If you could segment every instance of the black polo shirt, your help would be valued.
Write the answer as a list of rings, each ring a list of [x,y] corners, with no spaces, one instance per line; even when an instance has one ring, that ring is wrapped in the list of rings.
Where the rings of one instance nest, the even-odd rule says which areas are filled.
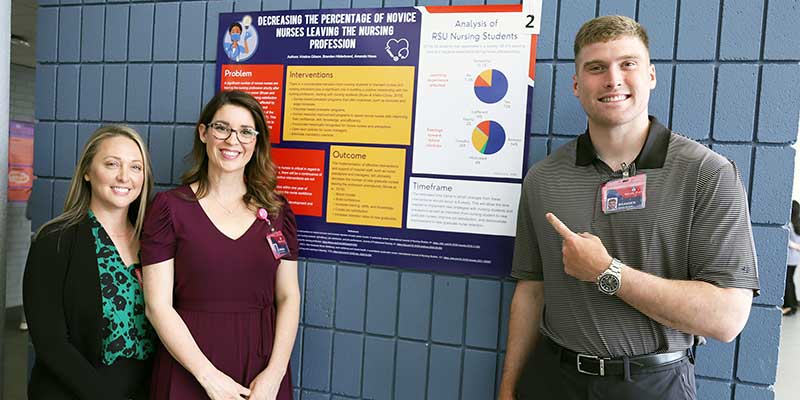
[[[693,343],[691,335],[661,325],[618,298],[600,293],[594,283],[580,281],[566,274],[562,262],[561,239],[544,217],[551,211],[575,232],[590,232],[600,238],[611,256],[619,259],[630,267],[668,279],[705,281],[720,287],[759,289],[757,268],[745,190],[734,164],[706,147],[669,130],[652,117],[646,143],[632,164],[633,172],[646,175],[646,205],[644,209],[606,214],[601,209],[601,184],[621,177],[621,172],[612,170],[597,157],[588,132],[561,147],[530,170],[524,180],[519,210],[512,276],[524,280],[543,280],[545,287],[545,313],[541,326],[542,333],[561,345],[574,351],[600,356],[627,356],[686,349]]]

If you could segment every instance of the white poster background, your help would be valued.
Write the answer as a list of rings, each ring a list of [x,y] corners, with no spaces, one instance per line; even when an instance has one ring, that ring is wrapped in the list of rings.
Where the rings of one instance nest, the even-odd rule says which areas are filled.
[[[427,13],[422,19],[412,174],[426,174],[499,178],[521,178],[523,170],[526,109],[530,55],[530,36],[519,33],[519,13],[498,12],[494,13]],[[492,104],[483,102],[475,95],[474,82],[480,73],[489,69],[499,70],[508,80],[508,93],[499,101]],[[482,121],[495,121],[503,128],[506,138],[502,148],[493,154],[482,154],[472,143],[473,131]]]
[[[506,236],[514,237],[516,231],[517,215],[521,189],[520,184],[461,180],[418,178],[411,177],[409,187],[407,222],[407,228],[451,232]]]

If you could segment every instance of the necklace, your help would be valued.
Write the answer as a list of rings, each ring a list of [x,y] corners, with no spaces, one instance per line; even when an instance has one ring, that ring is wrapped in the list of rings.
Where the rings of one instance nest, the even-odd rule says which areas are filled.
[[[225,211],[227,215],[231,215],[233,214],[235,210],[227,207],[223,204],[215,194],[211,193],[210,195],[219,206]]]
[[[234,212],[232,210],[226,207],[222,203],[216,196],[217,195],[212,194],[211,196],[217,203],[220,207],[222,207],[225,212],[229,215],[230,215]]]

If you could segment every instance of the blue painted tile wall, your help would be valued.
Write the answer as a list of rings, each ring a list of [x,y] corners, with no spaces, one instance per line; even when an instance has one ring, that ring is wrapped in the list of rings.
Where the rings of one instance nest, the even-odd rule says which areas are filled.
[[[136,39],[129,42],[129,57],[130,61],[149,61],[152,59],[153,31],[152,25],[153,25],[155,9],[154,4],[150,3],[148,4],[134,4],[131,6],[130,17],[131,24],[130,29],[130,36]]]
[[[332,331],[325,329],[321,329],[308,327],[304,329],[304,338],[303,343],[304,349],[302,357],[306,368],[302,369],[302,377],[303,387],[326,392],[330,390],[330,373],[333,344]]]
[[[35,111],[35,117],[40,120],[50,120],[55,119],[56,99],[56,93],[57,67],[54,65],[41,65],[36,68]]]
[[[202,80],[203,74],[203,65],[198,63],[193,63],[189,64],[180,64],[178,68],[177,77],[177,85],[176,110],[175,121],[185,123],[196,123],[198,111],[202,108],[201,99],[203,86],[197,83]]]
[[[800,106],[800,91],[796,90],[800,85],[800,64],[796,63],[790,64],[764,65],[762,71],[760,109],[757,138],[759,142],[787,143],[795,141],[799,117],[797,111]]]
[[[763,49],[763,54],[765,59],[776,60],[795,60],[800,59],[800,46],[797,46],[797,21],[800,21],[800,4],[795,0],[770,0],[768,4],[765,41]]]
[[[39,178],[34,181],[32,194],[30,200],[30,204],[33,213],[31,222],[33,226],[40,227],[48,220],[52,218],[51,207],[52,209],[53,184],[53,180]]]
[[[206,11],[205,47],[205,61],[215,61],[217,50],[215,38],[217,34],[218,24],[218,17],[219,13],[228,12],[232,11],[232,2],[211,2],[207,4]]]
[[[126,69],[125,65],[117,64],[106,64],[103,70],[102,119],[105,121],[124,121],[126,84]]]
[[[679,64],[676,69],[674,96],[673,100],[672,129],[688,137],[698,140],[708,138],[710,134],[711,111],[714,79],[714,67],[710,64]]]
[[[649,113],[654,116],[662,123],[670,127],[670,117],[674,67],[671,63],[658,62],[654,62],[656,70],[656,88],[650,93],[649,109]]]
[[[180,177],[188,167],[187,162],[185,158],[190,152],[195,139],[194,126],[176,126],[175,131],[172,153],[172,184],[180,184]]]
[[[408,338],[422,340],[427,340],[430,334],[431,301],[432,293],[432,277],[428,274],[407,272],[402,274],[399,305],[398,336]]]
[[[751,141],[753,137],[759,71],[758,66],[750,64],[724,64],[719,67],[717,81],[716,105],[714,119],[713,139],[723,141]]]
[[[153,125],[150,129],[150,136],[148,144],[150,152],[154,178],[155,182],[161,184],[168,184],[171,182],[172,162],[173,156],[172,152],[173,146],[173,126]]]
[[[493,398],[495,390],[495,380],[496,362],[497,354],[493,352],[471,349],[466,349],[464,353],[464,362],[462,378],[462,399],[469,400],[481,400]]]
[[[93,132],[100,127],[100,124],[95,122],[87,122],[83,123],[78,123],[78,132],[76,150],[77,148],[77,154],[80,155],[83,149],[83,148],[92,132]],[[146,126],[144,131],[132,125],[131,126],[132,128],[137,130],[137,131],[146,133],[147,131]],[[142,136],[146,144],[146,136]]]
[[[539,41],[536,87],[533,92],[529,166],[585,130],[586,119],[572,92],[573,34],[585,20],[598,14],[620,13],[636,17],[649,29],[652,58],[658,70],[658,84],[651,96],[650,111],[669,126],[695,138],[736,162],[751,197],[751,216],[759,261],[762,291],[755,303],[748,326],[735,344],[713,342],[701,349],[697,370],[700,399],[772,399],[780,318],[776,306],[781,300],[785,258],[786,224],[794,153],[790,146],[796,139],[800,115],[800,52],[796,21],[800,19],[800,4],[795,0],[731,0],[719,1],[599,0],[594,2],[544,1]],[[91,131],[103,123],[122,122],[134,125],[147,138],[160,190],[176,184],[186,167],[184,160],[194,141],[194,124],[200,108],[214,93],[215,38],[219,12],[290,9],[510,3],[515,0],[436,0],[418,1],[344,0],[104,1],[44,1],[39,1],[37,38],[35,180],[33,195],[34,228],[60,212],[78,152]],[[512,281],[303,260],[299,265],[302,294],[301,325],[292,358],[297,399],[403,399],[492,399],[501,375],[508,311],[514,286]]]
[[[154,64],[152,74],[150,111],[151,121],[160,122],[174,122],[174,117],[176,90],[177,64]]]
[[[321,263],[309,262],[307,265],[307,275],[305,295],[305,322],[310,325],[329,328],[333,326],[334,298],[334,290],[336,282],[336,271],[334,265],[327,263]]]
[[[639,5],[639,20],[646,28],[649,35],[651,58],[657,60],[672,60],[674,53],[676,44],[675,39],[677,20],[677,2],[673,1],[653,0],[640,0]]]
[[[59,65],[57,76],[56,89],[56,118],[60,120],[73,120],[77,119],[78,111],[78,102],[75,101],[78,95],[79,85],[79,66],[74,64]]]
[[[397,310],[398,276],[398,272],[382,269],[371,269],[369,273],[368,279],[366,321],[366,331],[370,333],[386,335],[391,336],[395,334]]]
[[[332,370],[332,393],[350,396],[359,396],[361,389],[361,378],[364,335],[344,332],[337,332],[334,337],[333,359]]]
[[[62,63],[71,62],[76,62],[80,59],[81,7],[62,7],[59,14],[58,35],[58,61]]]
[[[104,58],[106,62],[115,62],[126,61],[127,57],[129,30],[128,32],[129,12],[130,7],[127,5],[110,5],[106,7],[106,15],[104,41]]]
[[[36,56],[37,62],[51,62],[56,61],[58,49],[58,29],[59,9],[55,7],[40,7],[37,12],[37,21]]]
[[[434,367],[428,369],[428,386],[427,397],[430,399],[453,399],[458,398],[461,372],[461,352],[460,348],[433,344],[435,345],[431,345],[429,365]]]
[[[362,378],[362,395],[365,398],[380,399],[389,399],[392,397],[394,381],[395,351],[395,340],[389,338],[375,337],[368,336],[365,341],[364,358],[364,366]]]
[[[71,178],[76,164],[77,142],[77,124],[71,123],[60,122],[55,124],[55,148],[59,156],[54,159],[54,176],[61,178]]]
[[[127,72],[127,85],[128,89],[126,95],[126,121],[149,121],[150,102],[150,85],[152,72],[152,68],[150,64],[129,64]]]
[[[54,155],[55,126],[54,122],[37,122],[35,128],[34,155]],[[41,177],[53,177],[53,167],[54,161],[52,156],[36,156],[34,159],[34,175]]]
[[[198,61],[203,59],[205,45],[203,40],[198,40],[205,37],[206,27],[204,23],[206,12],[205,2],[183,2],[180,7],[180,25],[178,40],[179,38],[179,51],[178,58],[182,61]],[[208,31],[215,31],[213,28]]]
[[[636,0],[599,0],[599,10],[598,15],[625,15],[636,16]]]
[[[394,398],[399,399],[421,399],[425,397],[426,389],[427,368],[428,348],[427,343],[402,340],[397,340],[397,355],[395,373],[395,385]]]
[[[468,297],[467,301],[465,341],[466,345],[488,349],[497,349],[498,325],[497,316],[500,311],[501,289],[501,282],[495,280],[477,279],[470,279],[468,282]]]
[[[63,210],[63,207],[65,203],[67,193],[69,189],[69,181],[65,180],[54,180],[53,183],[53,200],[52,204],[51,215],[55,216],[60,214]]]
[[[80,76],[80,88],[78,100],[79,116],[80,120],[87,120],[96,121],[101,119],[101,110],[103,82],[103,66],[94,64],[86,64],[81,65]]]
[[[176,61],[178,46],[179,7],[179,3],[156,3],[154,18],[154,34],[153,59],[156,61]]]
[[[444,276],[436,276],[434,279],[434,288],[432,318],[431,340],[440,343],[457,344],[461,344],[463,340],[464,320],[464,306],[466,299],[466,280],[460,277]]]
[[[762,26],[752,21],[762,21],[764,9],[764,1],[750,0],[730,0],[723,3],[721,38],[720,43],[720,60],[755,60],[759,59]]]
[[[677,58],[681,60],[714,60],[716,51],[720,3],[709,1],[680,2],[677,50]]]
[[[351,266],[341,266],[337,268],[335,310],[335,328],[363,332],[365,319],[366,279],[367,272],[366,268]]]

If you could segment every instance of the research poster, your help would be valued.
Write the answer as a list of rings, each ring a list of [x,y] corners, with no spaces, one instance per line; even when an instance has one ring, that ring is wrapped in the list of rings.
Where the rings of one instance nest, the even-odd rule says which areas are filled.
[[[536,36],[522,31],[520,4],[494,6],[437,6],[400,8],[301,10],[220,14],[218,33],[217,90],[243,90],[256,97],[266,112],[273,158],[278,168],[278,189],[287,197],[297,217],[302,257],[478,275],[505,275],[510,271],[521,186],[528,152],[529,102],[534,81]]]
[[[31,193],[34,179],[33,168],[34,132],[34,124],[29,122],[17,121],[11,120],[9,126],[9,137],[8,188],[8,201],[14,203],[24,203],[28,201]]]

